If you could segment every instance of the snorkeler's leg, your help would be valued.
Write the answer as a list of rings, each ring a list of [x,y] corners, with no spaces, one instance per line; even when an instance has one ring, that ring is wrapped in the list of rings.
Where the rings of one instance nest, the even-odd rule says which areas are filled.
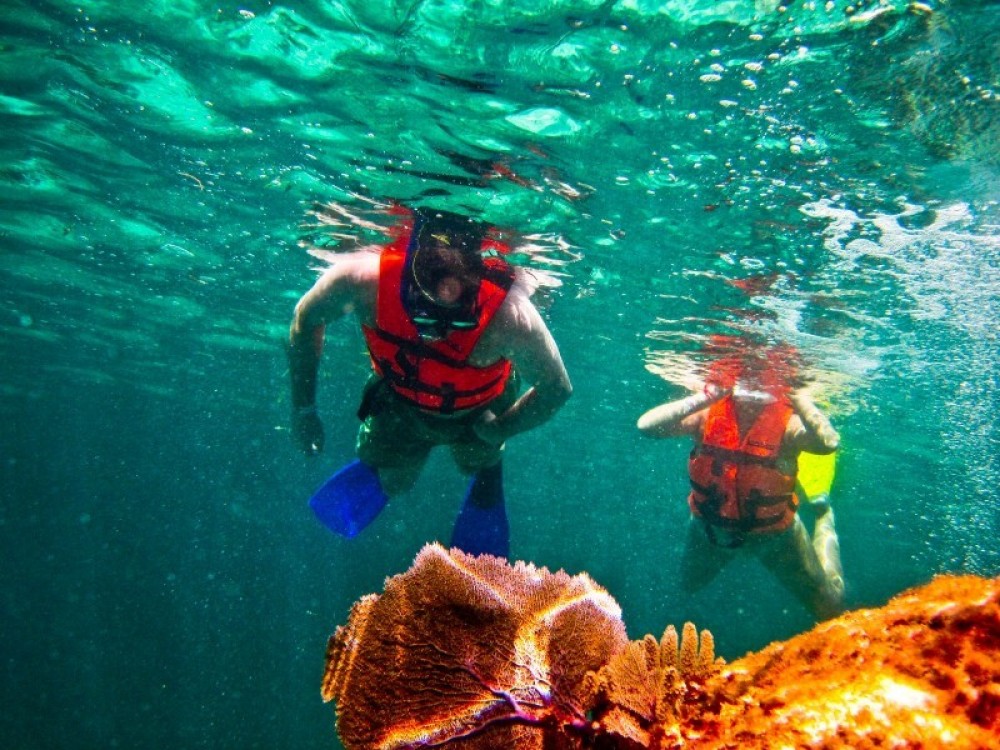
[[[461,434],[450,439],[450,448],[457,466],[463,474],[472,475],[460,510],[453,528],[451,545],[471,554],[489,554],[500,557],[510,557],[510,528],[506,511],[502,472],[503,444],[498,445],[486,442],[474,432],[471,421],[463,425]],[[503,393],[489,407],[499,413],[506,411],[516,400],[519,388],[516,374],[511,377]]]
[[[807,530],[797,514],[792,527],[759,545],[756,550],[757,556],[787,590],[794,595],[820,620],[836,616],[843,611],[842,596],[838,597],[827,582],[826,577],[813,548]]]
[[[812,544],[815,553],[824,574],[831,597],[842,602],[844,595],[845,586],[840,555],[839,540],[836,530],[834,513],[826,496],[819,496],[811,501],[811,505],[816,515]]]
[[[422,471],[433,445],[422,433],[421,426],[412,413],[412,407],[393,399],[387,399],[376,412],[367,416],[359,428],[356,449],[359,460],[376,472],[387,495],[394,497],[411,489]]]
[[[502,475],[502,461],[497,461],[494,465],[478,470],[471,479],[460,511],[454,525],[451,545],[471,554],[489,554],[500,557],[508,557],[510,552],[509,537],[509,524],[506,512]]]
[[[681,588],[687,593],[695,593],[709,584],[733,557],[733,551],[716,545],[711,542],[702,521],[691,515],[687,529],[684,549],[681,560]]]
[[[319,520],[331,530],[351,539],[374,521],[387,504],[389,497],[397,495],[412,487],[426,460],[431,446],[410,431],[406,412],[401,409],[382,408],[368,413],[359,429],[357,441],[357,459],[334,474],[311,498],[310,505]]]

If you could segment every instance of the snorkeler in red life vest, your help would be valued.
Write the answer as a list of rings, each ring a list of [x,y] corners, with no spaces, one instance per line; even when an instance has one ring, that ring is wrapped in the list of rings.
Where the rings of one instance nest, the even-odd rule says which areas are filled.
[[[461,472],[473,475],[453,532],[452,544],[468,552],[509,555],[509,530],[503,499],[501,456],[506,439],[548,421],[570,396],[571,385],[556,344],[530,298],[531,286],[504,258],[507,249],[487,225],[449,212],[428,209],[396,210],[404,217],[393,230],[394,240],[379,252],[364,252],[338,259],[296,305],[289,346],[293,412],[293,436],[303,451],[312,456],[322,450],[324,432],[316,410],[316,384],[325,326],[352,310],[360,322],[374,370],[362,394],[356,460],[337,473],[315,495],[310,503],[323,524],[351,538],[374,520],[388,500],[413,486],[433,446],[448,445]]]
[[[450,246],[444,233],[419,243],[419,235],[406,226],[395,242],[381,252],[375,326],[362,325],[374,370],[402,398],[426,410],[445,414],[486,404],[502,394],[511,374],[511,362],[503,357],[487,367],[474,367],[467,361],[486,328],[504,301],[514,278],[513,268],[501,256],[508,249],[494,241],[467,233],[462,239],[478,247],[471,251]],[[459,283],[451,287],[443,280],[452,275]]]
[[[704,385],[704,392],[656,407],[641,416],[637,425],[642,433],[656,437],[691,436],[695,442],[688,463],[691,491],[688,502],[692,515],[682,561],[682,584],[691,593],[705,587],[736,555],[748,553],[758,557],[777,579],[822,620],[842,612],[844,587],[833,514],[826,497],[809,498],[817,519],[812,539],[798,513],[799,500],[796,494],[797,458],[802,451],[823,455],[837,451],[840,438],[829,422],[804,393],[794,393],[774,379],[742,372],[744,382],[715,373],[716,379]]]
[[[794,412],[788,402],[777,399],[763,404],[747,429],[741,430],[736,398],[731,394],[711,405],[705,418],[701,439],[692,451],[688,466],[692,491],[689,497],[689,506],[694,515],[705,520],[708,533],[714,535],[713,529],[719,527],[731,531],[750,533],[771,533],[785,531],[794,521],[798,505],[795,489],[795,473],[777,463],[789,420]]]

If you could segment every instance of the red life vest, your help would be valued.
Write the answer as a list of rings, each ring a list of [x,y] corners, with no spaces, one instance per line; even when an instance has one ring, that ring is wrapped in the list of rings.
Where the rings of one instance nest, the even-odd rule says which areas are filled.
[[[484,405],[504,393],[511,371],[511,362],[504,358],[483,368],[469,365],[467,360],[488,324],[504,300],[513,278],[513,271],[509,264],[497,255],[505,247],[489,237],[483,241],[480,252],[493,254],[483,258],[486,271],[480,283],[476,301],[477,325],[472,329],[450,330],[443,339],[429,340],[422,338],[403,304],[403,277],[406,272],[406,255],[413,229],[411,224],[381,254],[376,309],[375,327],[362,326],[374,370],[403,398],[424,409],[445,414]]]
[[[702,441],[692,452],[689,461],[689,472],[692,490],[688,500],[692,512],[712,525],[738,532],[768,533],[784,530],[793,523],[798,505],[795,489],[796,475],[782,472],[777,465],[777,459],[788,422],[793,412],[790,405],[784,399],[764,406],[746,435],[740,435],[733,398],[727,397],[711,405],[704,427]]]

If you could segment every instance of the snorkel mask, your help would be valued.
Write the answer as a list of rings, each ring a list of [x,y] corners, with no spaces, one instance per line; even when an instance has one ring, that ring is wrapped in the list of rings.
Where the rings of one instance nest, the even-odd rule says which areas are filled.
[[[406,256],[406,270],[403,277],[402,302],[422,338],[443,339],[453,330],[470,330],[479,326],[479,313],[477,304],[482,264],[479,248],[485,232],[485,226],[466,217],[447,212],[418,209],[415,213],[415,222]],[[462,286],[453,303],[444,303],[439,297],[440,283],[452,277]]]
[[[751,402],[764,405],[773,403],[778,400],[775,395],[766,390],[759,390],[750,388],[746,385],[738,382],[734,387],[732,391],[733,398],[740,401]]]
[[[404,304],[411,320],[417,328],[421,337],[437,339],[445,338],[450,330],[471,330],[480,325],[475,303],[475,289],[473,292],[471,304],[460,303],[455,306],[445,306],[437,304],[413,283],[404,298]],[[467,290],[462,296],[467,297]]]
[[[795,349],[791,346],[756,344],[746,339],[718,334],[711,337],[704,348],[713,358],[706,368],[705,383],[730,391],[733,399],[748,404],[765,405],[787,400],[802,365],[801,359]]]

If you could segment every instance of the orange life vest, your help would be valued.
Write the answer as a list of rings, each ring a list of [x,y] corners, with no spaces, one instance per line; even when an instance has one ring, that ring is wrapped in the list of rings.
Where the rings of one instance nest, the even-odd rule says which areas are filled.
[[[780,531],[790,527],[795,517],[799,501],[794,492],[796,476],[778,469],[777,459],[787,425],[793,412],[790,404],[782,400],[764,406],[746,435],[740,435],[733,397],[727,397],[711,405],[704,427],[702,441],[692,452],[689,461],[689,472],[692,490],[688,501],[693,513],[712,525],[742,534],[747,532],[764,533]]]
[[[491,238],[484,239],[480,250],[484,255],[485,272],[481,280],[475,305],[477,323],[474,328],[449,331],[443,339],[423,339],[403,304],[403,282],[407,252],[413,232],[411,225],[381,252],[375,327],[362,326],[374,370],[398,395],[424,409],[445,414],[486,404],[503,393],[511,372],[511,361],[503,359],[485,367],[474,367],[466,362],[484,330],[502,303],[513,280],[513,269],[498,255],[505,247]]]

